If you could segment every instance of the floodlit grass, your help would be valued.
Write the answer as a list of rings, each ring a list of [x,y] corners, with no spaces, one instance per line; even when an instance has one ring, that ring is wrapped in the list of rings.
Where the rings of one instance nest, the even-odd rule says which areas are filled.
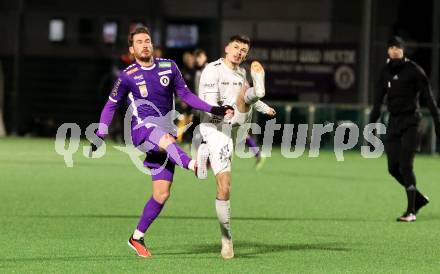
[[[74,156],[74,168],[67,168],[61,156],[55,153],[53,139],[0,139],[0,272],[8,273],[194,273],[434,273],[440,270],[439,232],[440,222],[440,193],[439,158],[419,155],[415,161],[419,188],[431,198],[431,204],[420,212],[417,222],[408,224],[398,223],[394,221],[406,208],[404,190],[387,174],[385,158],[364,160],[357,151],[346,153],[344,162],[336,162],[333,153],[323,151],[318,158],[285,159],[276,150],[259,173],[254,170],[253,159],[235,159],[233,168],[232,225],[236,258],[228,261],[221,259],[219,229],[215,214],[215,183],[212,174],[208,181],[198,181],[191,172],[177,168],[171,196],[163,211],[146,235],[146,241],[153,254],[152,259],[137,258],[126,242],[137,224],[139,215],[151,193],[151,179],[135,168],[128,156],[108,145],[107,153],[102,159],[88,159],[81,155],[82,146]]]

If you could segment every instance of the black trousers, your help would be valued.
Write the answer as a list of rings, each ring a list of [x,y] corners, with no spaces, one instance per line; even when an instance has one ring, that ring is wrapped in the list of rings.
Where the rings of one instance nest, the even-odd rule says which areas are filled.
[[[414,114],[396,115],[390,115],[389,123],[387,131],[387,140],[385,144],[385,148],[388,162],[388,171],[403,187],[407,188],[416,185],[416,178],[413,170],[413,166],[415,155],[419,148],[420,140],[419,124],[422,116],[418,113],[412,113]]]

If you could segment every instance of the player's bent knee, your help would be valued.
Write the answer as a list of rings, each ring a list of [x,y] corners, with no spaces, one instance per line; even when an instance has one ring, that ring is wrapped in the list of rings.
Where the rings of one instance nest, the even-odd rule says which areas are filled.
[[[175,138],[171,135],[169,134],[167,134],[162,137],[165,141],[171,143],[169,144],[174,143],[176,142]]]
[[[242,112],[239,110],[237,110],[234,115],[232,119],[231,120],[231,124],[236,125],[242,125],[248,122],[250,116],[250,112],[248,111]]]
[[[156,195],[153,195],[155,200],[159,203],[162,204],[164,204],[168,199],[170,195],[170,192],[168,191],[163,191],[165,192],[161,192],[154,194]]]
[[[231,188],[232,187],[228,184],[222,184],[224,185],[220,185],[219,188],[223,193],[229,193]]]
[[[176,142],[175,138],[169,134],[166,134],[160,138],[159,145],[160,148],[165,149],[170,145]]]

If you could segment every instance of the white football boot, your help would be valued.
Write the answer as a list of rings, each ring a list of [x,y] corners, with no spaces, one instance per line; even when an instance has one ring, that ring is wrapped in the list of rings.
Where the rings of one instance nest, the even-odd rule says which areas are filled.
[[[207,144],[205,143],[201,143],[197,151],[197,156],[195,172],[197,177],[200,179],[207,179],[208,177],[208,168],[209,152],[209,148]]]
[[[222,237],[222,243],[221,256],[225,259],[232,259],[234,256],[233,245],[232,238]]]
[[[253,86],[255,94],[259,99],[263,98],[265,95],[265,73],[263,68],[260,62],[254,60],[251,64],[251,68],[250,68],[252,80],[253,80]]]

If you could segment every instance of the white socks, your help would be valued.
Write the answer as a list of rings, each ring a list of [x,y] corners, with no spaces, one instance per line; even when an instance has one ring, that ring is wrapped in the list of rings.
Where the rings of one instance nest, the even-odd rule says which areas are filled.
[[[219,221],[222,237],[224,237],[228,239],[231,239],[230,222],[230,202],[229,200],[225,201],[216,199],[215,205],[216,207],[217,216]]]
[[[245,103],[249,105],[253,104],[259,100],[260,98],[257,96],[256,96],[254,88],[248,88],[245,93],[244,99]]]
[[[139,240],[140,238],[144,237],[145,233],[142,232],[137,229],[136,229],[133,234],[133,239]]]
[[[196,161],[195,160],[191,160],[188,165],[188,168],[193,171],[195,170],[195,163]]]

